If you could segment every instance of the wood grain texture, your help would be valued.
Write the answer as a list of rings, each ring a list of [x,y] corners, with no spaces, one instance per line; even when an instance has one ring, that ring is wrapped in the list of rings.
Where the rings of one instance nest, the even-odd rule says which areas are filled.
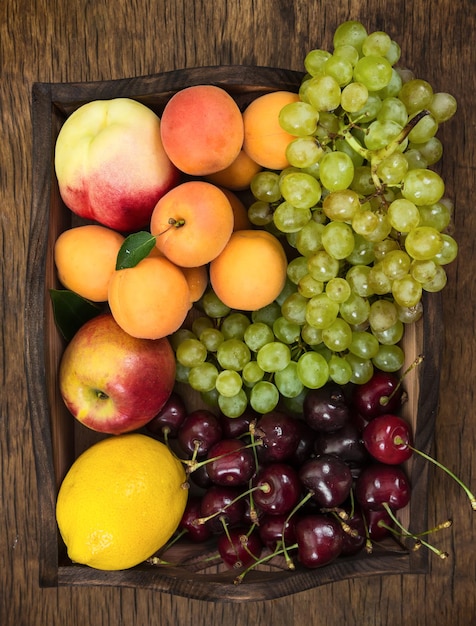
[[[330,47],[333,30],[343,19],[361,19],[369,30],[384,29],[400,43],[403,51],[402,62],[439,89],[452,92],[459,101],[458,115],[440,130],[445,149],[442,165],[448,193],[455,201],[455,229],[460,248],[459,258],[449,269],[450,279],[443,298],[445,347],[441,367],[441,392],[434,453],[468,483],[476,478],[476,422],[474,415],[476,368],[473,357],[476,300],[475,267],[476,216],[472,195],[476,184],[475,163],[474,62],[475,4],[470,0],[416,0],[408,4],[397,0],[349,0],[339,3],[329,0],[243,0],[239,2],[192,0],[35,0],[6,0],[0,4],[0,147],[0,296],[3,315],[0,331],[0,368],[2,384],[0,408],[0,623],[8,626],[159,625],[199,626],[213,624],[290,626],[297,623],[336,625],[446,626],[472,623],[476,613],[476,527],[465,497],[443,473],[430,469],[429,523],[454,518],[454,528],[437,535],[433,541],[450,552],[449,561],[431,560],[431,573],[426,576],[378,576],[344,581],[278,600],[235,605],[207,603],[146,590],[85,587],[38,588],[38,542],[36,481],[23,360],[26,253],[29,235],[32,179],[31,83],[102,80],[144,75],[186,67],[227,64],[253,64],[301,70],[303,57],[311,47]]]

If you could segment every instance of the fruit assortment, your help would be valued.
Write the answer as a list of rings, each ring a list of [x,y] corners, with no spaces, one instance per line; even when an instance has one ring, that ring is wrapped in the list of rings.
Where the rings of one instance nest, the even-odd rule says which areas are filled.
[[[177,529],[148,559],[149,564],[164,565],[179,539],[212,546],[212,557],[240,571],[234,582],[241,582],[249,570],[280,557],[288,568],[313,568],[372,547],[387,536],[426,546],[443,558],[447,555],[416,534],[402,527],[396,513],[410,501],[411,487],[404,464],[415,453],[431,458],[414,448],[412,431],[400,414],[404,397],[405,355],[400,344],[406,327],[424,316],[422,297],[445,288],[446,266],[455,259],[459,247],[450,232],[453,205],[445,195],[445,183],[434,168],[444,152],[436,131],[456,113],[456,100],[398,65],[401,50],[386,32],[368,33],[359,21],[347,21],[335,29],[332,52],[318,48],[308,53],[299,93],[281,91],[259,96],[242,112],[228,92],[211,84],[185,88],[169,99],[160,118],[147,107],[126,98],[85,104],[67,119],[58,136],[54,164],[64,204],[81,217],[94,222],[63,232],[54,245],[59,280],[69,292],[96,304],[101,318],[140,344],[134,357],[159,341],[169,344],[172,357],[157,363],[178,382],[143,426],[149,436],[163,440],[185,465],[190,493]],[[85,425],[120,438],[139,422],[133,406],[140,386],[131,389],[127,416],[116,402],[110,364],[98,351],[97,381],[60,379],[61,391],[71,413]],[[179,392],[200,398],[200,407],[190,407]],[[82,362],[71,341],[67,350],[69,361]],[[92,414],[108,401],[107,420]],[[71,395],[95,400],[73,405]],[[140,406],[153,406],[153,390]],[[476,508],[474,495],[462,484],[472,504]],[[120,389],[127,396],[127,382]]]

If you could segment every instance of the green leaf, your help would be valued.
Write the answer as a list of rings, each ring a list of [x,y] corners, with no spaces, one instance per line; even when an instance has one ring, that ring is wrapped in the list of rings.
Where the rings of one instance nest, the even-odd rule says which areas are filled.
[[[118,270],[135,267],[140,261],[147,257],[156,244],[156,237],[145,231],[141,231],[127,236],[121,247],[118,254],[116,264],[116,270]]]
[[[62,290],[50,289],[49,292],[52,303],[55,322],[62,336],[68,341],[70,341],[79,328],[85,323],[102,312],[102,309],[97,305],[69,290]]]

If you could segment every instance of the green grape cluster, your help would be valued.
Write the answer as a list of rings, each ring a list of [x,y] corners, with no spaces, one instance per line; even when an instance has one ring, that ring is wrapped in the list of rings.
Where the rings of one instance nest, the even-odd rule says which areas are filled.
[[[282,171],[263,170],[254,176],[250,188],[253,198],[248,211],[250,222],[283,238],[290,250],[286,285],[277,300],[263,310],[248,313],[229,310],[209,291],[200,302],[203,313],[188,332],[183,330],[174,336],[179,379],[189,384],[229,416],[239,416],[249,404],[257,412],[271,411],[281,399],[296,409],[308,389],[317,388],[331,380],[341,385],[369,381],[375,368],[394,373],[402,368],[405,356],[401,347],[405,326],[423,315],[422,293],[441,291],[448,281],[445,266],[454,260],[459,249],[450,232],[453,204],[445,195],[445,181],[431,167],[440,160],[444,149],[436,136],[439,126],[453,116],[458,105],[451,93],[435,92],[430,84],[398,66],[400,46],[382,31],[368,33],[359,21],[347,21],[335,30],[332,52],[315,48],[304,58],[305,73],[299,92],[299,101],[286,105],[280,112],[280,126],[296,138],[287,147],[288,167]]]

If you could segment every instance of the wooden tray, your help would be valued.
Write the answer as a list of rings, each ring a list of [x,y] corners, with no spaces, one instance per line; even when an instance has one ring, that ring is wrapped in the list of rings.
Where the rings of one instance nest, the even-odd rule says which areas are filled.
[[[178,90],[194,84],[215,84],[224,88],[234,97],[242,109],[258,95],[277,90],[297,91],[302,77],[301,73],[282,69],[240,66],[222,66],[188,69],[143,77],[101,82],[59,84],[35,83],[32,92],[33,146],[33,195],[27,269],[27,291],[25,341],[25,363],[38,488],[40,537],[39,574],[40,586],[111,586],[145,588],[207,601],[239,601],[273,599],[344,579],[358,576],[425,573],[428,568],[428,551],[407,552],[393,542],[384,545],[372,554],[340,559],[320,569],[310,570],[298,567],[292,572],[276,564],[250,573],[240,585],[233,585],[234,573],[217,567],[198,572],[191,568],[159,568],[145,564],[126,571],[105,572],[70,563],[59,535],[55,518],[56,494],[61,481],[76,456],[100,437],[76,422],[67,411],[59,394],[57,382],[57,371],[64,344],[55,326],[48,290],[60,287],[54,269],[53,244],[60,233],[75,224],[72,213],[62,204],[55,177],[53,163],[54,145],[60,128],[67,116],[81,105],[91,100],[124,97],[134,98],[149,106],[159,115],[168,99]],[[434,293],[424,299],[425,311],[423,319],[405,331],[404,347],[408,364],[419,354],[425,354],[424,362],[406,378],[405,386],[409,399],[405,406],[405,415],[414,428],[416,446],[428,452],[431,446],[438,402],[439,366],[442,345],[440,296]],[[417,532],[427,528],[427,507],[428,463],[416,456],[407,464],[412,486],[412,500],[400,514],[401,521]]]

